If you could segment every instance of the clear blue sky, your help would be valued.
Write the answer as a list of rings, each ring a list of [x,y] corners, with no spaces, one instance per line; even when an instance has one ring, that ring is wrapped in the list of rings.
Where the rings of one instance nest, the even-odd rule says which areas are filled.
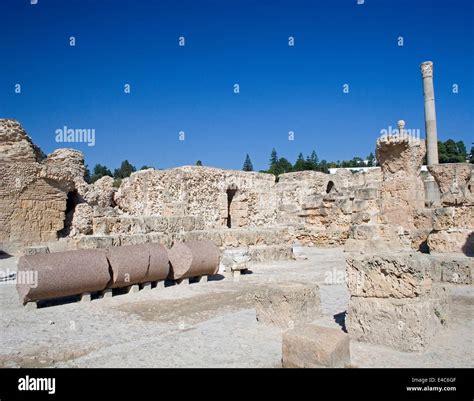
[[[272,147],[293,162],[300,151],[306,155],[315,149],[320,159],[339,160],[366,155],[373,150],[381,129],[396,125],[397,119],[405,119],[407,128],[419,128],[424,138],[423,101],[419,64],[426,60],[434,61],[436,101],[439,139],[464,140],[469,150],[474,137],[474,2],[470,0],[366,0],[362,6],[355,0],[238,0],[39,0],[35,6],[28,0],[0,0],[0,117],[18,119],[33,139],[47,153],[59,147],[72,147],[83,151],[90,167],[99,162],[114,169],[124,158],[139,167],[145,164],[165,168],[194,163],[200,158],[205,165],[241,169],[246,153],[250,153],[255,169],[266,169]],[[55,130],[66,125],[71,128],[95,128],[97,145],[55,143]],[[178,36],[186,37],[186,47],[178,47]],[[178,141],[178,131],[186,131],[186,141]],[[288,36],[295,37],[295,47],[288,47]],[[123,86],[131,83],[131,94],[124,94]],[[69,46],[69,36],[76,37],[76,47]],[[240,94],[233,94],[234,83],[240,84]],[[452,93],[452,84],[459,84],[459,94]],[[22,94],[15,94],[16,83],[21,83]],[[398,36],[404,37],[404,47],[397,46]],[[289,130],[295,132],[295,141],[288,141]],[[351,93],[344,94],[341,87],[347,83]]]

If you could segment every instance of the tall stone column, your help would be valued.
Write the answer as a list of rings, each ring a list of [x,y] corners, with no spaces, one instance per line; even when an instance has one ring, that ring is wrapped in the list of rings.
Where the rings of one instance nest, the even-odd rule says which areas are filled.
[[[429,165],[438,164],[439,160],[438,159],[437,134],[436,118],[434,94],[433,75],[433,63],[430,61],[426,61],[421,64],[421,71],[423,80],[424,102],[425,123],[427,156],[427,164]]]

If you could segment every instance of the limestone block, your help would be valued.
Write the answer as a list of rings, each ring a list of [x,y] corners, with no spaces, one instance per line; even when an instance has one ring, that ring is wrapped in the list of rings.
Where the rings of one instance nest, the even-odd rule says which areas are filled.
[[[306,323],[311,322],[319,317],[321,313],[321,307],[319,289],[318,284],[305,284],[293,282],[287,282],[283,283],[272,283],[260,289],[254,296],[257,321],[264,323],[274,325],[284,330],[295,326],[301,323]]]
[[[364,210],[368,207],[368,203],[367,200],[363,200],[355,199],[353,202],[353,212],[359,212]]]
[[[283,333],[282,346],[282,366],[285,368],[342,368],[350,365],[350,340],[347,334],[338,329],[323,327],[312,324],[304,324],[292,330],[288,330]]]
[[[92,236],[88,235],[88,236],[79,237],[76,241],[76,245],[78,249],[106,249],[115,245],[113,237],[109,236]]]
[[[428,166],[429,171],[437,183],[441,193],[441,202],[446,205],[453,205],[467,203],[472,205],[472,188],[469,188],[469,183],[471,182],[474,168],[474,165],[467,163],[447,163]]]
[[[274,260],[289,260],[294,258],[293,251],[292,247],[288,245],[254,245],[249,247],[249,252],[250,260],[254,262],[262,262]]]
[[[113,187],[114,180],[111,176],[104,176],[99,179],[92,184],[88,186],[87,190],[84,196],[85,201],[90,205],[94,206],[98,206],[104,208],[109,207],[113,207],[115,204],[114,199],[114,195],[117,189]]]
[[[243,270],[248,268],[248,263],[250,260],[250,256],[248,248],[239,248],[235,249],[225,249],[222,255],[221,262],[222,267],[224,267],[226,271]]]
[[[377,199],[379,193],[377,189],[375,188],[362,188],[364,189],[359,189],[355,191],[355,197],[359,199],[366,200]]]
[[[93,208],[89,204],[85,203],[81,203],[75,206],[74,211],[72,215],[71,230],[70,235],[72,236],[82,234],[88,235],[93,233]]]
[[[449,229],[451,230],[435,231],[428,236],[427,243],[431,253],[462,253],[468,256],[474,255],[474,230],[466,229]]]
[[[371,218],[371,216],[369,213],[365,212],[360,212],[356,213],[353,213],[351,217],[351,223],[355,225],[361,225],[361,224],[370,222]]]
[[[431,209],[423,209],[421,210],[416,210],[414,214],[414,222],[415,228],[420,229],[425,229],[432,228],[433,226],[433,210]]]
[[[412,298],[429,295],[432,289],[432,280],[430,275],[431,265],[431,261],[426,255],[409,253],[379,253],[376,255],[351,255],[346,258],[347,285],[351,296],[385,298]]]
[[[100,250],[77,250],[79,251],[62,252],[24,256],[19,259],[17,277],[17,289],[20,299],[24,304],[30,301],[48,299],[104,290],[110,280],[109,266],[104,251]]]
[[[454,207],[444,207],[442,208],[438,208],[434,210],[433,217],[433,230],[446,230],[454,227]]]
[[[46,254],[50,253],[48,246],[31,246],[33,247],[29,247],[25,248],[24,253],[26,255]]]
[[[148,240],[147,234],[132,234],[128,235],[127,234],[123,235],[120,235],[120,241],[121,245],[137,245],[146,243]]]
[[[449,303],[445,288],[439,288],[436,294],[429,297],[406,298],[402,299],[392,298],[377,298],[351,297],[346,316],[346,326],[352,339],[387,346],[404,351],[421,351],[443,327],[447,324],[449,312]]]
[[[388,241],[380,239],[372,240],[359,240],[348,238],[344,245],[344,251],[348,253],[361,252],[371,252],[380,251],[385,252],[391,250],[393,245]]]
[[[363,225],[358,225],[350,227],[351,238],[356,239],[368,240],[376,238],[378,235],[378,226],[373,224],[361,224]]]
[[[432,267],[431,266],[432,271],[435,275],[437,281],[448,282],[455,284],[473,284],[473,279],[472,275],[474,271],[474,258],[457,254],[435,254],[433,255],[429,255]]]

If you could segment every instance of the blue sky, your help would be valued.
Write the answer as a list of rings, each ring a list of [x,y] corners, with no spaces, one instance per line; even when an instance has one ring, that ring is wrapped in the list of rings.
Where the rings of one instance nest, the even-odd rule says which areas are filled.
[[[315,149],[320,159],[340,160],[366,156],[374,147],[381,130],[404,118],[407,128],[424,130],[422,85],[419,64],[426,60],[433,60],[439,139],[464,140],[469,150],[474,137],[474,2],[467,0],[367,0],[360,6],[356,0],[311,1],[293,0],[174,0],[39,0],[35,6],[28,0],[1,0],[0,8],[0,117],[18,119],[33,139],[47,153],[59,147],[72,147],[83,151],[89,166],[99,163],[115,168],[125,159],[140,167],[145,164],[165,168],[194,163],[199,159],[206,165],[226,168],[241,169],[246,153],[250,153],[255,169],[267,168],[271,148],[294,162],[300,150],[306,155]],[[71,128],[88,128],[96,130],[96,145],[55,143],[55,130],[65,125]],[[185,36],[186,46],[178,47],[179,36]],[[288,46],[288,36],[295,37],[295,47]],[[125,95],[123,86],[131,84],[131,93]],[[240,84],[240,94],[232,92],[235,83]],[[288,131],[295,132],[294,141],[288,141]],[[185,141],[178,140],[180,130],[186,133]],[[75,36],[76,46],[69,46],[70,36]],[[343,94],[343,84],[349,84],[349,94]],[[398,46],[398,36],[403,36],[404,46]],[[454,84],[459,86],[458,94],[451,91]],[[15,93],[15,86],[20,83],[21,93]]]

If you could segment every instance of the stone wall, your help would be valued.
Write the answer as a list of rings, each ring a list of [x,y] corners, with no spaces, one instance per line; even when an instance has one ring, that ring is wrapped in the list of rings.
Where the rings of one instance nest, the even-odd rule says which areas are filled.
[[[90,185],[84,182],[84,166],[82,153],[69,149],[58,149],[41,161],[40,152],[17,121],[0,119],[0,241],[7,243],[18,241],[27,244],[54,241],[61,235],[75,240],[85,237],[100,238],[100,243],[148,242],[165,235],[170,242],[187,233],[212,232],[231,229],[247,238],[240,230],[247,230],[252,238],[252,230],[265,229],[287,233],[279,237],[281,243],[320,246],[345,245],[348,251],[396,249],[412,249],[435,252],[471,252],[473,240],[473,166],[466,163],[430,166],[430,177],[439,189],[439,203],[428,200],[420,169],[425,150],[424,141],[402,135],[384,137],[377,140],[377,158],[382,166],[365,172],[353,173],[347,170],[338,170],[336,174],[307,171],[284,174],[277,179],[271,174],[226,170],[208,167],[188,166],[165,170],[148,169],[134,173],[123,181],[118,189],[114,188],[112,177],[104,177]]]
[[[76,189],[75,181],[79,175],[82,179],[84,170],[82,153],[73,150],[65,149],[55,151],[42,161],[40,157],[40,149],[36,147],[18,122],[4,119],[0,121],[0,241],[6,243],[20,242],[25,243],[49,241],[58,238],[58,232],[64,229],[67,195]]]
[[[123,181],[115,197],[115,204],[125,213],[132,216],[180,217],[189,216],[202,218],[204,222],[204,228],[233,227],[252,227],[276,224],[278,198],[275,192],[275,179],[273,175],[260,173],[225,170],[210,167],[192,166],[187,166],[166,170],[155,170],[151,169],[133,173],[130,178]]]
[[[466,163],[454,163],[452,164],[444,164],[429,166],[429,170],[438,185],[440,192],[440,207],[432,209],[430,216],[432,224],[432,230],[428,236],[427,243],[431,253],[456,253],[474,256],[474,165]]]

